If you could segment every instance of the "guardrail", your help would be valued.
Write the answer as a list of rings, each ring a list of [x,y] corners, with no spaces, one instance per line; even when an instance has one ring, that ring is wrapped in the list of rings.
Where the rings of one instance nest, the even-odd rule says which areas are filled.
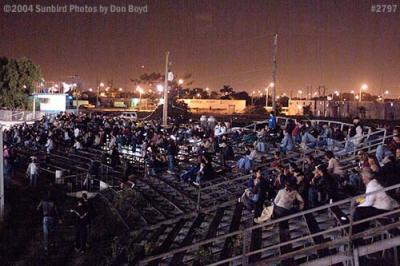
[[[268,259],[262,262],[268,264],[275,263],[287,258],[291,258],[308,252],[315,253],[319,250],[327,247],[331,248],[340,246],[345,247],[350,251],[353,249],[352,242],[365,236],[373,236],[380,235],[387,232],[387,230],[399,227],[400,221],[390,219],[395,215],[400,214],[400,208],[378,215],[357,221],[352,220],[357,206],[356,203],[359,198],[383,192],[394,191],[400,189],[400,183],[399,184],[370,193],[360,195],[312,209],[304,211],[281,218],[273,220],[244,229],[206,240],[157,255],[149,257],[139,262],[139,265],[144,265],[157,260],[167,260],[178,253],[185,252],[193,252],[202,246],[207,245],[215,245],[223,243],[228,239],[237,239],[241,240],[235,255],[230,258],[218,261],[214,261],[211,265],[218,265],[237,262],[243,265],[247,265],[251,256],[259,255],[269,250],[275,250],[287,245],[298,244],[306,240],[310,243],[314,243],[313,238],[326,235],[335,235],[334,238],[320,244],[304,247],[303,249],[292,251],[286,254],[281,254]],[[293,239],[275,244],[264,243],[260,248],[250,251],[250,241],[248,241],[254,230],[276,226],[282,222],[289,222],[290,220],[303,219],[304,215],[325,212],[332,213],[332,208],[346,207],[350,204],[349,215],[337,218],[348,222],[332,228],[326,229],[316,233],[311,233],[305,236],[301,236]],[[378,221],[383,218],[392,221],[388,224],[359,233],[353,234],[354,226],[365,222]],[[383,245],[380,250],[384,250],[388,247]]]
[[[36,111],[34,114],[32,111],[14,111],[4,110],[0,110],[0,121],[14,122],[19,121],[31,121],[36,119],[40,119],[44,114],[44,113],[40,111]]]

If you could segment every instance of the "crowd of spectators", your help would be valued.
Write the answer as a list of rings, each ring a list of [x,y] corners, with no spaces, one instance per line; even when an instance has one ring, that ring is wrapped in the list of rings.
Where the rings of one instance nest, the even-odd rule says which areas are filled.
[[[268,214],[275,218],[281,217],[306,208],[312,208],[362,191],[365,185],[367,192],[399,183],[400,157],[400,138],[398,129],[388,129],[386,135],[393,135],[384,142],[377,146],[376,153],[368,153],[368,149],[363,149],[363,145],[376,143],[370,127],[367,131],[358,117],[353,120],[353,125],[344,130],[336,124],[319,123],[289,119],[285,126],[280,126],[272,111],[265,126],[258,127],[256,131],[232,128],[229,123],[216,122],[215,119],[201,119],[200,123],[176,124],[164,129],[159,123],[153,121],[135,122],[117,117],[95,114],[72,114],[62,113],[50,118],[45,117],[31,125],[24,124],[15,126],[4,132],[4,141],[6,145],[4,152],[6,181],[11,178],[19,163],[18,156],[13,150],[27,148],[34,151],[41,150],[49,154],[55,151],[74,152],[84,149],[101,149],[105,153],[101,161],[114,168],[119,167],[123,169],[121,178],[125,181],[132,175],[131,165],[121,153],[136,154],[142,157],[146,165],[146,174],[155,175],[166,172],[174,176],[182,182],[189,182],[199,187],[202,181],[216,178],[216,164],[226,170],[247,174],[251,174],[243,194],[238,200],[248,209],[254,212],[255,221],[265,221],[261,216],[266,205],[273,206],[273,212]],[[383,206],[378,201],[387,201],[387,197],[395,196],[385,192],[383,196],[367,198],[355,216],[355,220],[393,208],[387,205]],[[31,186],[36,186],[39,176],[37,159],[33,157],[26,171]],[[358,166],[347,171],[339,158],[357,153]],[[182,167],[177,162],[182,151],[181,146],[186,147],[186,156]],[[323,156],[312,156],[311,150],[325,151]],[[290,157],[297,158],[300,154],[305,154],[302,160],[290,161]],[[81,230],[77,233],[80,238],[85,238],[85,232]],[[95,174],[97,166],[88,168],[91,174]],[[79,240],[79,247],[83,248],[85,240]],[[79,208],[75,212],[79,217],[83,216]]]

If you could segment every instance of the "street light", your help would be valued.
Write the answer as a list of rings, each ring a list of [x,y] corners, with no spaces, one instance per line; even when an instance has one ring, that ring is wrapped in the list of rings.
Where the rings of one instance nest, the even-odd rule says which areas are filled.
[[[303,92],[302,90],[298,90],[298,92],[297,92],[299,96],[299,100],[300,99]]]
[[[97,91],[96,102],[96,106],[99,107],[99,100],[100,88],[102,88],[106,85],[102,82],[100,82],[98,87],[97,85]]]
[[[163,85],[159,84],[156,86],[158,92],[162,92],[164,89]]]
[[[368,85],[366,84],[362,84],[361,88],[360,86],[360,91],[359,96],[360,94],[359,98],[359,102],[363,101],[362,100],[362,90],[364,90],[364,91],[368,89]]]
[[[143,88],[142,88],[139,86],[137,86],[136,89],[136,91],[138,91],[140,96],[139,100],[139,104],[141,101],[142,95],[144,92]]]
[[[389,91],[387,89],[384,93],[384,95],[383,99],[385,99],[388,94],[389,96]]]
[[[184,80],[180,79],[178,81],[178,85],[182,85],[184,82]]]

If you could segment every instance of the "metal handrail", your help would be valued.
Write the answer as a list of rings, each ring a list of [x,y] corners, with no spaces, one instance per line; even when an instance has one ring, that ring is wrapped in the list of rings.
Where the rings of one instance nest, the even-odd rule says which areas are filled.
[[[247,234],[256,229],[273,225],[284,221],[288,221],[292,219],[304,216],[304,215],[323,210],[327,210],[333,207],[345,204],[346,203],[354,203],[357,198],[400,188],[400,183],[377,191],[356,196],[339,201],[332,204],[329,204],[294,214],[274,220],[271,220],[254,226],[217,237],[202,241],[195,244],[184,247],[177,249],[158,255],[150,257],[141,261],[140,265],[159,259],[171,256],[177,253],[185,251],[192,250],[203,245],[212,243],[220,240],[224,240],[231,237],[242,235],[244,240]],[[319,232],[314,234],[284,242],[269,247],[269,249],[275,249],[285,245],[291,244],[302,240],[325,234],[329,232],[334,231],[339,229],[352,228],[353,225],[368,221],[374,220],[377,217],[386,216],[383,214],[361,220],[355,223],[351,223]],[[389,215],[400,212],[400,208],[395,211],[392,211],[384,214]],[[252,251],[251,255],[265,251],[263,250]],[[350,216],[352,217],[355,209],[354,206],[350,211]],[[236,257],[223,261],[225,262],[232,261],[236,259]],[[244,256],[248,256],[247,254],[243,254],[238,258],[242,258]],[[350,240],[354,238],[349,238]],[[242,244],[246,244],[245,242]]]

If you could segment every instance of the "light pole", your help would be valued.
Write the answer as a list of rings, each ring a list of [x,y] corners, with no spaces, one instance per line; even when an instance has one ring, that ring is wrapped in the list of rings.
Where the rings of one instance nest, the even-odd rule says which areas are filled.
[[[252,91],[251,96],[251,104],[253,107],[254,98],[253,100],[255,92],[256,91]]]
[[[97,86],[97,90],[96,103],[97,107],[99,107],[99,98],[100,88],[104,87],[104,83],[103,82],[99,82],[101,83]]]
[[[368,85],[367,84],[363,84],[360,88],[359,95],[359,102],[363,101],[362,100],[362,90],[367,90],[368,89]]]
[[[178,80],[178,84],[177,91],[178,89],[177,93],[177,97],[179,100],[180,96],[180,91],[182,84],[183,86],[184,80],[180,79]]]
[[[4,219],[4,173],[3,168],[4,164],[3,149],[4,149],[3,142],[3,132],[2,125],[0,125],[0,221],[3,221]]]
[[[268,109],[268,104],[269,92],[269,88],[273,88],[274,87],[274,83],[272,82],[271,82],[266,89],[266,109]]]
[[[165,60],[165,72],[164,89],[164,93],[163,112],[163,117],[162,124],[165,128],[168,124],[168,84],[169,66],[169,53],[167,50]]]

